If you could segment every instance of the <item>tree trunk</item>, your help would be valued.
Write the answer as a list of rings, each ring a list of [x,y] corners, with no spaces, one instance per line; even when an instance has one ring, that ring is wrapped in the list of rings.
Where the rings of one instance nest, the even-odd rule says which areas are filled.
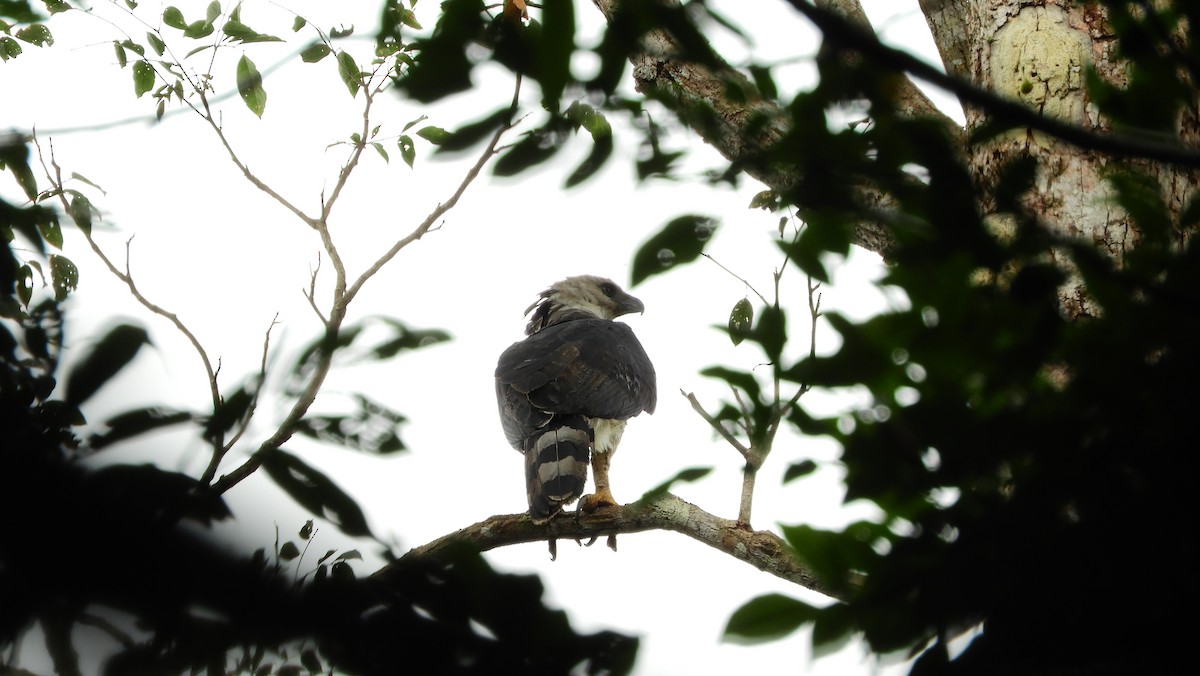
[[[1062,0],[919,0],[948,74],[1004,99],[1021,102],[1041,116],[1093,133],[1111,134],[1113,124],[1099,115],[1084,86],[1086,70],[1092,67],[1102,79],[1122,87],[1127,82],[1126,65],[1115,55],[1116,43],[1103,6]],[[965,145],[965,140],[990,119],[985,109],[965,103],[967,126],[961,129],[935,107],[907,78],[896,89],[897,109],[910,115],[934,117],[963,142],[964,159],[981,190],[981,213],[988,217],[996,210],[992,193],[1000,170],[1013,160],[1030,155],[1038,161],[1039,171],[1034,188],[1026,197],[1028,207],[1058,233],[1093,243],[1120,262],[1126,249],[1141,237],[1128,216],[1115,202],[1105,174],[1114,166],[1122,166],[1154,176],[1166,190],[1170,215],[1176,220],[1199,183],[1197,170],[1148,160],[1127,160],[1029,128],[1017,129],[983,143]],[[682,110],[697,103],[713,108],[723,125],[692,128],[732,162],[761,152],[786,131],[779,103],[754,99],[737,101],[723,97],[724,83],[747,79],[724,63],[713,73],[673,59],[672,39],[658,30],[647,37],[647,52],[632,59],[636,86],[643,92],[653,87],[670,93]],[[1059,290],[1062,309],[1070,317],[1089,316],[1097,311],[1080,283],[1073,278]],[[895,240],[880,222],[862,222],[856,229],[854,243],[887,256]],[[815,0],[816,10],[834,14],[859,27],[867,25],[859,0]],[[751,174],[777,193],[786,193],[798,179],[794,172],[776,169]],[[1179,137],[1190,147],[1200,138],[1200,123],[1193,105],[1178,120]],[[860,187],[860,203],[873,211],[885,212],[893,207],[890,196],[870,186]],[[752,135],[741,133],[757,112],[777,121],[767,132]],[[621,0],[592,0],[610,21]],[[996,217],[991,220],[1000,235],[1013,227],[1012,223]],[[1184,233],[1176,231],[1177,241],[1182,244]],[[792,1],[799,11],[807,6]]]
[[[1111,122],[1099,115],[1084,86],[1085,71],[1092,67],[1101,78],[1120,87],[1126,85],[1126,66],[1114,53],[1116,46],[1103,6],[1068,2],[1031,3],[1017,0],[972,0],[968,2],[922,2],[947,69],[1006,98],[1023,102],[1044,116],[1102,134],[1113,132]],[[985,197],[981,207],[986,215],[993,211],[992,192],[1000,169],[1014,159],[1030,155],[1038,161],[1038,174],[1034,188],[1026,197],[1028,206],[1048,226],[1065,235],[1094,243],[1120,263],[1124,253],[1140,236],[1129,215],[1116,205],[1105,174],[1115,166],[1124,166],[1156,177],[1169,196],[1168,211],[1177,220],[1188,198],[1197,190],[1197,171],[1157,162],[1122,160],[1098,151],[1059,140],[1037,131],[1017,129],[984,143],[969,146],[966,159]],[[1060,289],[1060,303],[1070,318],[1093,315],[1096,311],[1081,283],[1074,279]],[[1185,142],[1196,141],[1198,126],[1194,108],[1180,116],[1178,131]],[[985,111],[969,106],[965,107],[968,134],[988,122]],[[1012,226],[997,222],[1000,229]]]

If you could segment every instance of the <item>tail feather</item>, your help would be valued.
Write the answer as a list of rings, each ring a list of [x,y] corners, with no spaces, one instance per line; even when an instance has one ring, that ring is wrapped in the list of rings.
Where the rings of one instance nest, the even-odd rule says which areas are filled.
[[[592,438],[587,419],[579,415],[556,416],[544,427],[536,431],[527,438],[525,446],[527,490],[531,519],[536,523],[543,523],[562,510],[562,506],[572,502],[582,495],[587,478]]]

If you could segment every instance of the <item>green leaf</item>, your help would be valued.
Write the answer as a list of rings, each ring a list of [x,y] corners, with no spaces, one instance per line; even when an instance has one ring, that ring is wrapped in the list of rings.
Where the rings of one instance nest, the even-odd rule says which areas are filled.
[[[297,32],[304,28],[307,24],[307,21],[303,18],[299,16],[296,16],[293,21],[292,28],[293,32]]]
[[[0,58],[6,61],[10,58],[14,58],[20,55],[24,50],[17,41],[7,36],[2,36],[0,39]]]
[[[145,60],[140,60],[134,64],[132,71],[135,89],[135,95],[139,98],[153,88],[156,78],[154,70],[150,63]]]
[[[64,301],[69,293],[77,288],[79,276],[78,270],[74,263],[66,257],[58,255],[51,255],[49,260],[53,287],[57,301]]]
[[[666,494],[675,483],[691,483],[699,480],[706,476],[712,471],[712,467],[694,467],[684,469],[676,473],[674,476],[652,488],[641,496],[636,503],[641,504],[646,504],[652,502]]]
[[[372,142],[370,145],[377,151],[386,162],[391,162],[388,154],[381,144],[377,142]],[[411,168],[411,162],[410,165]]]
[[[439,152],[448,152],[464,150],[474,146],[507,122],[511,113],[508,108],[502,108],[479,120],[467,124],[451,133],[439,143]]]
[[[214,26],[211,22],[202,20],[193,22],[184,29],[184,36],[189,38],[196,39],[202,38],[212,34],[214,30]]]
[[[87,197],[75,191],[69,204],[68,211],[73,220],[80,229],[86,234],[90,234],[94,209]]]
[[[574,169],[564,182],[565,188],[570,188],[583,182],[598,172],[612,155],[614,148],[613,136],[607,135],[593,136],[593,146],[589,154],[579,166]]]
[[[303,49],[300,54],[303,62],[310,63],[314,63],[319,61],[329,55],[332,51],[329,46],[321,42],[317,42]]]
[[[765,306],[757,324],[749,335],[750,339],[760,344],[768,359],[773,363],[777,362],[787,341],[785,311],[776,305]]]
[[[42,0],[51,15],[72,10],[72,6],[64,0]]]
[[[769,211],[774,211],[780,208],[782,203],[780,196],[776,192],[769,190],[758,192],[753,198],[748,207],[752,209],[761,209]]]
[[[34,286],[33,277],[33,272],[29,264],[21,266],[18,271],[16,283],[16,291],[18,295],[18,299],[22,306],[27,307],[31,299]]]
[[[401,130],[402,133],[407,131],[415,125],[428,119],[428,115],[424,115],[424,114],[406,123]]]
[[[309,519],[300,530],[298,534],[300,538],[307,541],[312,535],[314,528],[314,524],[313,520]]]
[[[77,407],[91,397],[118,372],[131,362],[144,345],[150,344],[148,333],[144,328],[127,324],[120,324],[112,329],[93,346],[71,370],[66,379],[64,401]]]
[[[816,657],[834,654],[843,648],[852,636],[854,625],[853,619],[849,607],[843,604],[835,604],[816,611],[812,635],[813,652]]]
[[[731,312],[728,322],[728,331],[732,342],[735,346],[739,344],[749,335],[752,324],[754,313],[752,304],[745,297],[736,303]]]
[[[541,87],[544,98],[543,105],[553,111],[559,110],[559,99],[570,76],[571,57],[575,49],[574,39],[576,34],[576,26],[573,2],[549,2],[542,5],[542,29],[538,34],[535,43],[536,52],[535,65],[537,79]]]
[[[782,481],[785,484],[797,479],[808,475],[814,472],[817,468],[817,463],[809,458],[800,462],[789,465],[784,474]]]
[[[15,34],[15,37],[21,40],[41,47],[53,45],[54,41],[50,31],[47,27],[41,24],[34,24],[18,30]]]
[[[164,54],[166,47],[164,41],[153,32],[147,32],[147,38],[152,48],[157,55],[161,56]]]
[[[209,23],[213,23],[221,14],[221,6],[219,1],[213,0],[208,6],[206,12],[206,18]]]
[[[224,33],[234,40],[244,43],[282,42],[282,39],[275,36],[259,33],[237,20],[230,19],[223,25],[222,29]]]
[[[805,525],[783,526],[782,530],[785,538],[800,558],[810,565],[818,578],[833,581],[844,579],[852,571],[866,570],[879,556],[872,547],[880,539],[888,536],[886,527],[861,520],[849,525],[841,532],[818,529]]]
[[[408,9],[398,7],[396,12],[401,23],[415,29],[420,30],[423,28],[416,18],[415,13]]]
[[[816,619],[819,610],[802,601],[779,594],[772,593],[758,597],[749,601],[736,610],[729,620],[724,630],[723,639],[740,643],[752,644],[780,639],[790,634],[803,625]]]
[[[125,49],[133,52],[141,57],[145,57],[145,48],[129,39],[125,39],[120,43]]]
[[[416,135],[424,139],[435,146],[440,145],[452,135],[449,132],[442,128],[434,126],[427,126],[417,130]]]
[[[58,221],[42,221],[38,223],[38,229],[41,234],[44,241],[57,249],[61,250],[63,242],[61,230]]]
[[[163,23],[169,26],[180,30],[184,30],[188,27],[188,23],[179,9],[173,6],[168,6],[164,11],[162,17]]]
[[[262,466],[267,475],[301,506],[313,514],[330,520],[349,536],[370,536],[370,531],[361,509],[353,499],[324,474],[283,449],[278,449],[265,454]]]
[[[264,111],[267,99],[266,93],[262,86],[262,77],[255,65],[247,56],[243,55],[238,62],[236,72],[239,93],[247,106],[257,117],[261,118]]]
[[[403,161],[412,169],[415,157],[415,148],[412,139],[407,135],[401,135],[398,140],[398,145]]]
[[[337,57],[339,74],[352,97],[356,96],[361,84],[361,72],[354,59],[350,54],[344,51],[339,51]]]
[[[659,232],[642,245],[634,257],[631,274],[634,287],[654,275],[662,273],[678,265],[693,261],[699,257],[712,235],[717,225],[716,221],[710,217],[697,215],[685,215],[673,219]]]

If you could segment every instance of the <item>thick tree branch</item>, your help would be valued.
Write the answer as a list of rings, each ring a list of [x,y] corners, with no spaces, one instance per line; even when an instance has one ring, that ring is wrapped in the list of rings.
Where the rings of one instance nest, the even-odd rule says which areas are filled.
[[[482,552],[508,545],[561,539],[592,540],[600,537],[660,530],[680,533],[780,578],[839,600],[846,600],[850,584],[837,586],[818,579],[811,569],[801,562],[782,538],[768,531],[756,531],[741,527],[735,521],[717,517],[669,493],[664,493],[647,501],[631,503],[601,515],[565,514],[542,525],[535,525],[526,514],[494,516],[415,548],[375,573],[374,577],[384,579],[401,570],[406,564],[429,558],[437,558],[463,546]]]
[[[908,76],[901,76],[895,82],[894,105],[902,114],[912,117],[926,117],[938,120],[952,139],[962,136],[961,126],[937,107],[915,84]],[[849,23],[872,35],[876,34],[859,0],[814,0],[817,6],[845,19]]]
[[[966,79],[970,78],[968,54],[969,50],[968,33],[964,14],[968,9],[968,4],[955,0],[918,0],[940,54],[945,70],[954,76]]]
[[[654,93],[675,111],[702,138],[736,166],[777,193],[786,194],[799,184],[801,176],[794,165],[754,161],[763,156],[789,132],[789,115],[778,102],[753,95],[755,88],[744,74],[714,55],[713,62],[705,66],[678,57],[683,52],[665,30],[651,30],[642,37],[643,51],[631,57],[636,89],[643,93]],[[880,219],[859,223],[855,229],[854,243],[887,256],[895,244],[888,224],[893,206],[893,199],[873,186],[859,186],[857,202],[869,213],[882,214]],[[934,115],[946,121],[957,135],[960,130],[910,82],[905,79],[897,89],[900,109],[912,115]],[[608,22],[613,22],[622,0],[592,0]],[[829,4],[843,6],[865,22],[865,18],[856,0],[840,0]],[[712,111],[709,115],[698,116],[688,113],[697,110]],[[730,90],[741,91],[745,96],[729,97]]]

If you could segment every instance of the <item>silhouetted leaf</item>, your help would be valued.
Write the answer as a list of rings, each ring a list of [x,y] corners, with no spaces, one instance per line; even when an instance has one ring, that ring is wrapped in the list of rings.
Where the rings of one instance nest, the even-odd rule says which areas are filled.
[[[509,108],[502,108],[482,119],[459,128],[443,138],[438,148],[439,153],[465,150],[477,144],[497,130],[508,121],[510,113]]]
[[[356,502],[324,474],[283,449],[278,449],[265,455],[262,466],[270,478],[294,499],[299,505],[313,514],[329,520],[349,536],[369,536],[370,532],[365,517]]]
[[[418,102],[428,103],[471,87],[471,73],[473,65],[468,57],[469,47],[479,39],[485,29],[484,18],[484,3],[480,0],[448,0],[442,3],[442,13],[431,36],[416,42],[418,53],[415,63],[398,83],[400,89]],[[393,27],[401,25],[394,17],[388,20]],[[392,30],[396,38],[401,39],[398,30]]]
[[[151,431],[192,420],[192,413],[159,406],[155,406],[127,411],[110,418],[104,422],[107,429],[104,433],[92,435],[88,443],[93,450],[101,450],[114,443]]]
[[[632,284],[635,286],[649,277],[663,272],[676,266],[693,261],[700,255],[716,229],[718,223],[710,217],[697,215],[684,215],[671,220],[665,227],[641,246],[635,255],[632,266]]]
[[[146,329],[126,324],[121,324],[112,329],[92,347],[78,363],[74,365],[66,379],[66,391],[64,400],[73,405],[78,405],[86,401],[134,358],[143,345],[150,343]]]
[[[355,395],[359,410],[351,415],[309,415],[297,423],[296,432],[328,443],[332,443],[357,451],[383,455],[403,451],[405,447],[397,432],[397,427],[407,420],[404,416],[381,405],[362,395]]]
[[[376,316],[372,318],[385,326],[392,332],[392,336],[371,348],[365,356],[372,359],[389,359],[394,357],[402,351],[424,348],[451,340],[450,334],[440,329],[413,329],[402,322],[393,318]]]
[[[286,561],[290,561],[295,559],[301,554],[298,547],[293,541],[287,541],[280,546],[279,553],[279,559]]]
[[[254,402],[254,394],[250,390],[243,386],[230,395],[225,396],[221,403],[205,423],[205,431],[206,437],[211,439],[230,431],[246,416]]]

